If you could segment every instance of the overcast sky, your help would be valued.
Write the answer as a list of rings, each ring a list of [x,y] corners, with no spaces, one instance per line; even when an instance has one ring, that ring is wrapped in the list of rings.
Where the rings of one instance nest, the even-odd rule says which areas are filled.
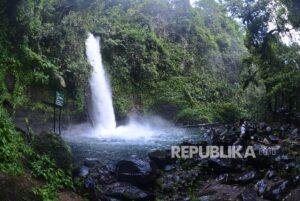
[[[193,3],[197,0],[190,0],[191,5],[193,5]]]

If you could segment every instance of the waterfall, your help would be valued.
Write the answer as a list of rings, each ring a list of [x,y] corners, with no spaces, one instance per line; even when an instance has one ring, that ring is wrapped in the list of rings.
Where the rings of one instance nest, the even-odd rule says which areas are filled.
[[[114,130],[116,127],[116,123],[114,111],[113,107],[112,96],[109,80],[106,74],[102,61],[100,47],[100,38],[93,35],[93,34],[89,33],[86,42],[86,53],[88,61],[91,65],[93,67],[91,76],[89,81],[91,89],[91,118],[93,123],[96,128],[104,129],[108,131]]]

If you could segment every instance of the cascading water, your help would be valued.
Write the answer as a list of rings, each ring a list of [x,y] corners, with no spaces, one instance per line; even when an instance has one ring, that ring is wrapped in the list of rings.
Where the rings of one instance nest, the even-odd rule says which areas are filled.
[[[92,34],[90,32],[86,41],[86,52],[87,58],[89,62],[93,68],[91,77],[89,81],[91,89],[92,108],[91,110],[92,114],[91,115],[92,121],[95,127],[99,129],[103,129],[107,131],[115,130],[116,126],[116,122],[115,117],[112,100],[112,96],[108,78],[107,78],[104,67],[102,61],[100,49],[100,39],[98,36],[97,38]]]
[[[102,160],[115,160],[132,158],[137,157],[146,157],[149,152],[154,149],[164,149],[183,141],[193,138],[199,138],[198,131],[194,134],[186,129],[177,128],[168,122],[158,117],[152,116],[143,117],[136,115],[129,115],[129,122],[125,125],[116,127],[116,123],[112,100],[112,95],[108,79],[103,66],[100,49],[100,39],[89,33],[86,43],[86,52],[87,58],[93,69],[90,79],[91,96],[90,115],[93,122],[93,127],[88,123],[77,125],[73,125],[64,131],[64,139],[69,143],[76,158],[80,160],[87,157],[98,158]]]

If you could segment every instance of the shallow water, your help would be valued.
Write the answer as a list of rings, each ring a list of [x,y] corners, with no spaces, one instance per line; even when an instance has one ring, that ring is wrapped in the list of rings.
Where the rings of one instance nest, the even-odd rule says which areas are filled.
[[[166,125],[166,124],[157,126],[140,124],[136,125],[131,124],[121,127],[116,131],[112,133],[103,132],[101,135],[101,130],[96,131],[96,130],[87,124],[83,124],[70,127],[69,129],[65,131],[63,136],[65,140],[70,146],[77,162],[79,163],[88,158],[98,159],[104,162],[121,160],[122,159],[144,159],[152,151],[160,149],[165,149],[169,148],[173,145],[177,145],[185,141],[203,141],[201,140],[209,141],[209,138],[207,130],[201,129],[191,129],[177,128],[171,125]]]

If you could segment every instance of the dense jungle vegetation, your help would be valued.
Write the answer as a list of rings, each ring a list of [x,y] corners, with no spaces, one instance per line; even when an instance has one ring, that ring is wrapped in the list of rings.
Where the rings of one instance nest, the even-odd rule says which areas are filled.
[[[280,110],[295,115],[300,109],[300,69],[300,44],[283,41],[281,37],[300,29],[300,2],[296,0],[228,0],[217,2],[210,0],[198,0],[193,7],[188,0],[0,0],[0,171],[9,174],[28,174],[45,182],[38,188],[33,191],[35,195],[39,195],[45,200],[55,200],[56,192],[66,188],[74,191],[74,187],[67,171],[61,171],[50,157],[38,153],[23,139],[11,120],[15,111],[21,108],[28,108],[32,111],[52,111],[44,102],[52,102],[56,90],[64,91],[67,101],[65,109],[66,114],[71,115],[84,113],[88,94],[88,81],[91,69],[85,58],[85,40],[89,31],[101,37],[102,56],[110,78],[112,86],[115,112],[120,120],[135,109],[146,114],[158,113],[176,122],[190,123],[219,121],[229,123],[236,121],[240,117],[259,119],[269,117]]]

